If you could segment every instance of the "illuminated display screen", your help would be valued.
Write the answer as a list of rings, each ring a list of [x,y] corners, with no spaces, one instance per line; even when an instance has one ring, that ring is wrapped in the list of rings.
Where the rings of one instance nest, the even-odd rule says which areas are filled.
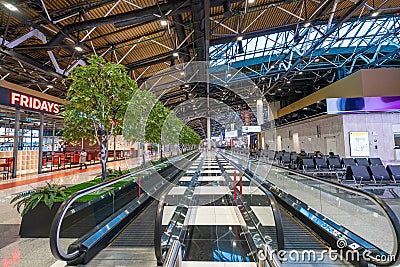
[[[330,98],[326,99],[327,105],[327,113],[330,114],[355,113],[362,112],[400,112],[400,96],[392,96],[388,97],[372,97],[350,98]]]

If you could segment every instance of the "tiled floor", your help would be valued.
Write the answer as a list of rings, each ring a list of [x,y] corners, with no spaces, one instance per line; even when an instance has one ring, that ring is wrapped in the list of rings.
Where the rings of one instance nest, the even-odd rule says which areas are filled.
[[[85,169],[81,170],[75,169],[70,169],[37,175],[27,175],[4,181],[0,181],[0,260],[3,267],[28,267],[65,266],[65,262],[57,261],[50,252],[49,238],[20,238],[19,233],[19,226],[21,222],[21,217],[16,210],[10,203],[10,201],[14,194],[29,190],[33,187],[43,186],[45,181],[57,184],[71,185],[90,180],[99,175],[101,171],[100,165],[92,165]],[[109,168],[125,168],[139,165],[139,160],[133,159],[128,161],[120,161],[107,163]]]

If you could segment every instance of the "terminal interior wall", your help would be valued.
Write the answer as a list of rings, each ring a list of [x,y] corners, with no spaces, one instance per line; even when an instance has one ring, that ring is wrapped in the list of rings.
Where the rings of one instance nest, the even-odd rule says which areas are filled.
[[[368,132],[370,157],[379,157],[384,161],[392,161],[395,159],[394,152],[394,125],[400,125],[400,113],[371,113],[369,114],[348,114],[342,115],[343,119],[343,127],[345,146],[345,153],[346,157],[350,157],[350,145],[349,132]]]
[[[288,151],[296,151],[295,146],[299,149],[303,149],[307,152],[313,152],[318,150],[325,154],[332,150],[335,154],[344,155],[344,144],[343,125],[342,116],[322,116],[322,117],[290,125],[277,128],[277,138],[281,137],[281,149]],[[292,137],[298,135],[298,147],[296,144],[296,140]]]

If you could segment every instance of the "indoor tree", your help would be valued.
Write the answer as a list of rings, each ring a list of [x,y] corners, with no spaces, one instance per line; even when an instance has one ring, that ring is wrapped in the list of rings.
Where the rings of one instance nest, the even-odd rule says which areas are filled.
[[[108,154],[108,142],[111,136],[116,133],[116,129],[121,126],[128,104],[137,89],[136,82],[130,78],[124,66],[107,61],[101,57],[94,55],[89,58],[87,65],[76,67],[66,80],[71,82],[67,94],[67,100],[70,102],[63,107],[64,124],[64,137],[68,140],[77,141],[81,138],[88,138],[99,145],[101,150],[102,177],[103,181],[106,179],[106,165]]]

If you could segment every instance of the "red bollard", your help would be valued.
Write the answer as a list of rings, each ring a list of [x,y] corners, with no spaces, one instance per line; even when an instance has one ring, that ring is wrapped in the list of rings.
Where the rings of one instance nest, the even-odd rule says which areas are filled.
[[[240,173],[240,198],[243,199],[242,197],[243,193],[243,188],[242,177],[242,173]]]
[[[237,194],[236,179],[236,171],[234,171],[234,200],[237,200]]]
[[[138,199],[140,199],[141,193],[141,174],[139,174],[138,177],[138,183],[137,181],[138,185]]]

